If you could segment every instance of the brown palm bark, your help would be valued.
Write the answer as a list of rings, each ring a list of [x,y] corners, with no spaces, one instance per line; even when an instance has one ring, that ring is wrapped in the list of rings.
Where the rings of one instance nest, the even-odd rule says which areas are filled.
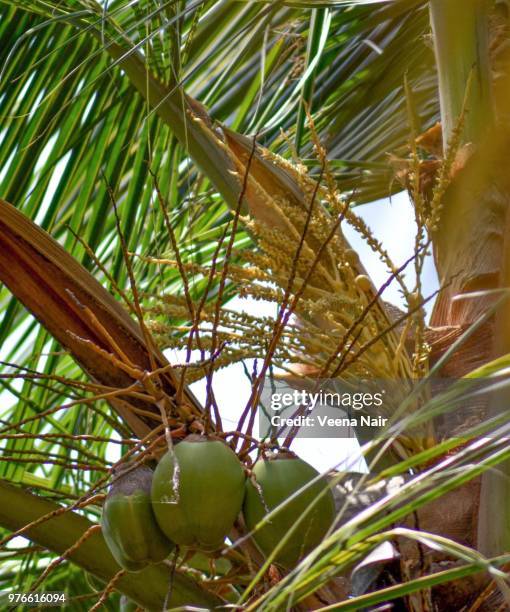
[[[161,413],[157,406],[159,399],[169,417],[179,415],[179,423],[192,422],[200,413],[201,407],[187,387],[177,403],[175,395],[179,387],[179,379],[161,352],[148,340],[142,329],[114,297],[106,290],[48,234],[39,228],[14,207],[0,199],[0,279],[25,306],[71,354],[91,379],[104,386],[103,393],[116,392],[107,399],[136,435],[143,440],[161,421]],[[158,369],[162,371],[149,380],[146,374]],[[146,401],[140,396],[142,391],[149,397]],[[135,398],[132,391],[140,391]]]
[[[502,104],[509,99],[500,83],[495,97],[489,62],[488,3],[481,1],[431,0],[431,14],[439,79],[444,147],[455,134],[455,118],[466,112],[466,122],[459,145],[473,152],[455,173],[443,199],[440,223],[433,236],[434,256],[439,278],[444,288],[435,305],[431,321],[433,328],[455,330],[457,337],[493,308],[500,295],[493,291],[509,286],[508,264],[508,214],[510,202],[510,176],[506,161],[510,140]],[[457,506],[453,521],[449,520],[452,514],[442,504],[423,510],[421,525],[441,523],[443,533],[454,539],[459,530],[462,534],[460,541],[475,547],[488,556],[508,551],[510,544],[507,508],[510,492],[507,482],[510,465],[500,465],[497,471],[486,474],[451,495],[451,505]],[[507,302],[466,341],[443,369],[442,375],[455,378],[461,376],[494,358],[510,351],[507,307]],[[509,395],[504,393],[484,403],[478,403],[463,411],[461,419],[452,414],[446,423],[446,433],[451,436],[461,432],[468,418],[479,422],[501,407],[501,403]],[[434,594],[439,609],[451,609],[452,605],[461,607],[475,598],[483,582],[459,584],[455,589],[437,589]]]

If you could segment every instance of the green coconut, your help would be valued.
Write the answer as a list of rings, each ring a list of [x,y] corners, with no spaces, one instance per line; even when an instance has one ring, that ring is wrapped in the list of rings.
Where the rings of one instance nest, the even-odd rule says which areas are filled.
[[[159,528],[153,512],[150,493],[153,474],[152,469],[142,466],[119,476],[112,484],[105,501],[102,514],[102,531],[106,542],[112,554],[121,567],[129,571],[139,571],[151,563],[157,563],[163,561],[169,554],[174,547]]]
[[[174,542],[179,545],[209,552],[216,550],[222,546],[236,519],[241,510],[244,494],[245,473],[242,466],[236,455],[223,441],[203,436],[191,435],[175,446],[174,451],[168,451],[159,462],[154,475],[152,487],[152,500],[155,516],[162,531]]]
[[[268,522],[254,532],[253,539],[264,555],[269,556],[288,533],[291,527],[297,526],[276,556],[274,562],[286,568],[294,567],[300,560],[321,542],[332,523],[335,515],[334,498],[325,479],[320,479],[305,489],[272,516]],[[282,453],[256,462],[253,472],[257,485],[247,480],[243,512],[247,528],[252,532],[268,512],[273,510],[317,477],[319,473],[311,466],[291,453]]]

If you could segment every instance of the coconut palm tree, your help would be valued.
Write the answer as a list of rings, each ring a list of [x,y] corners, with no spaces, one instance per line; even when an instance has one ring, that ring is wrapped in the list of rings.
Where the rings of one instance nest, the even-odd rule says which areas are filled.
[[[2,588],[26,592],[65,591],[75,609],[117,607],[120,592],[144,608],[219,607],[229,602],[248,609],[360,609],[399,599],[408,609],[495,609],[507,595],[505,567],[510,543],[504,509],[508,500],[504,370],[508,367],[506,211],[509,191],[505,172],[508,10],[506,1],[454,0],[230,2],[226,0],[12,2],[0,1],[0,116],[0,247],[2,382],[6,408],[1,410],[0,521],[4,564]],[[236,523],[223,558],[213,561],[185,554],[133,574],[122,571],[107,548],[98,525],[105,488],[119,464],[140,456],[156,463],[164,449],[190,432],[214,431],[228,440],[248,466],[259,445],[251,437],[263,382],[275,365],[290,386],[329,377],[349,382],[364,377],[397,381],[402,385],[391,408],[392,428],[384,439],[366,445],[370,476],[330,474],[339,517],[320,545],[294,567],[283,571],[253,545],[241,520]],[[411,287],[356,213],[356,207],[403,190],[408,189],[416,215],[415,285]],[[261,362],[251,376],[252,394],[234,433],[225,432],[211,382],[217,368],[255,357]],[[388,284],[376,288],[341,230],[349,223],[389,267]],[[224,304],[236,293],[273,301],[279,306],[274,320],[234,315]],[[427,252],[432,249],[441,284],[438,296],[423,296],[420,276]],[[390,281],[401,284],[406,311],[396,312],[383,301]],[[207,379],[207,401],[201,406],[187,385],[198,376]],[[176,346],[186,350],[185,367],[169,364],[162,349]],[[482,402],[472,384],[487,376],[497,393]],[[428,389],[436,376],[464,378],[446,392]],[[367,556],[385,542],[393,542],[393,555],[373,563]],[[425,327],[422,306],[436,297],[429,328]],[[454,417],[459,402],[474,413]],[[201,354],[197,363],[190,362],[192,348]]]

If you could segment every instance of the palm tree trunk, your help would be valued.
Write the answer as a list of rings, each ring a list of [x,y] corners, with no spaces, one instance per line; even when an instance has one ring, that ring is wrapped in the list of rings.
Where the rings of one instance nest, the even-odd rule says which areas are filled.
[[[445,144],[451,138],[464,105],[467,84],[471,81],[470,89],[467,101],[468,113],[463,132],[464,142],[477,142],[493,116],[488,41],[488,2],[484,0],[430,0],[430,12],[439,82],[439,93],[443,134]]]
[[[495,179],[492,175],[492,163],[486,163],[479,149],[493,148],[493,143],[486,144],[485,133],[493,136],[492,129],[494,115],[490,85],[487,4],[484,0],[430,0],[430,13],[438,73],[441,115],[445,153],[450,142],[455,138],[460,117],[465,116],[459,142],[459,151],[451,185],[447,191],[438,230],[434,234],[434,254],[439,276],[443,285],[448,285],[436,303],[432,320],[434,326],[469,325],[485,310],[486,304],[483,300],[464,300],[454,303],[451,299],[456,295],[494,286],[500,270],[502,241],[501,218],[505,211],[500,202],[500,194],[489,190]],[[468,159],[475,147],[479,150]],[[465,372],[470,368],[470,364],[465,364]]]
[[[430,12],[438,70],[443,134],[445,144],[455,136],[458,119],[465,109],[466,117],[460,143],[461,147],[444,200],[444,207],[438,231],[434,235],[434,254],[440,280],[446,287],[436,304],[432,318],[432,326],[455,326],[466,328],[494,303],[494,297],[458,299],[463,294],[508,286],[508,276],[505,272],[505,243],[508,238],[507,213],[510,203],[510,184],[507,167],[501,162],[507,139],[496,135],[497,109],[493,109],[488,38],[488,17],[489,3],[484,0],[430,0]],[[508,527],[508,514],[505,509],[510,499],[510,490],[507,483],[510,465],[501,465],[498,473],[485,474],[482,479],[478,513],[478,533],[472,536],[482,554],[492,555],[510,549],[510,531]],[[446,375],[460,376],[491,358],[510,351],[510,336],[504,316],[497,316],[479,329],[447,367]],[[488,411],[497,409],[503,397],[493,399]]]

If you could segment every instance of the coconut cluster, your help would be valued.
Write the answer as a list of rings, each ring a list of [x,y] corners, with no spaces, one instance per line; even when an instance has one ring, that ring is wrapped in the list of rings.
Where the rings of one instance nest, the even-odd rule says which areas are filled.
[[[284,569],[290,569],[321,542],[334,520],[334,499],[328,484],[315,469],[292,453],[286,452],[264,457],[257,461],[249,478],[234,451],[222,440],[211,437],[191,435],[163,455],[154,472],[145,466],[125,470],[116,477],[103,506],[102,530],[110,551],[120,566],[128,571],[139,571],[149,564],[162,562],[176,546],[209,554],[221,549],[241,513],[253,540],[262,554]]]

